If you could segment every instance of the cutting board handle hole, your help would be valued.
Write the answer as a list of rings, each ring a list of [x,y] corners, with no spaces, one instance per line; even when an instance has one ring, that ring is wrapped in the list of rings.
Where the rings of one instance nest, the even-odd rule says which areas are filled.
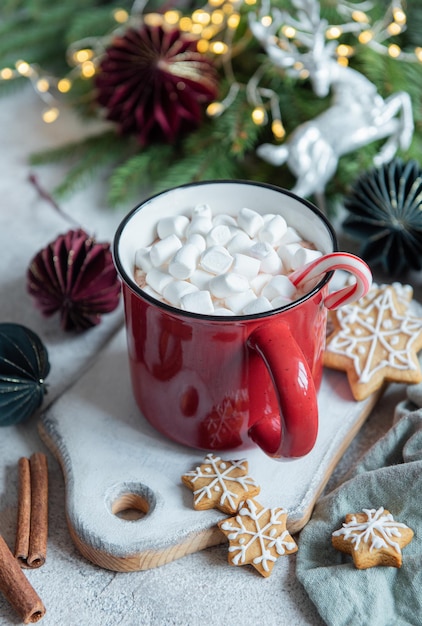
[[[140,495],[135,493],[122,493],[112,504],[111,509],[112,513],[121,519],[129,521],[140,520],[149,512],[150,506],[146,499]]]

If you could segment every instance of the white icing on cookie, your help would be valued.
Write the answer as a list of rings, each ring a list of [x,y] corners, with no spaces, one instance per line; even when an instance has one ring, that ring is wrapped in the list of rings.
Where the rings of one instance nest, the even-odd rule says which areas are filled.
[[[261,527],[261,519],[269,510],[264,508],[259,509],[252,500],[246,500],[241,506],[236,517],[226,521],[221,526],[222,530],[230,532],[227,536],[230,542],[229,552],[237,552],[232,561],[234,565],[240,565],[248,562],[247,552],[255,542],[259,544],[259,555],[253,559],[253,563],[261,566],[265,572],[270,572],[269,564],[275,562],[277,558],[296,548],[296,544],[286,529],[278,534],[278,527],[285,524],[286,511],[282,508],[270,509],[270,517],[269,521]],[[248,523],[249,519],[253,521],[251,529]]]
[[[246,494],[248,491],[248,486],[258,486],[253,478],[247,475],[247,465],[245,459],[235,460],[228,462],[222,461],[220,457],[215,456],[211,453],[206,456],[204,464],[192,471],[186,473],[193,484],[200,478],[212,479],[200,488],[193,491],[195,506],[204,498],[212,498],[212,492],[221,493],[219,500],[220,505],[224,505],[227,501],[232,509],[236,509],[239,495],[229,488],[229,485],[235,483],[241,486]],[[233,471],[238,469],[242,470],[244,475],[234,476]]]
[[[354,515],[351,521],[343,524],[342,528],[334,532],[332,536],[343,536],[347,541],[349,538],[353,545],[356,551],[362,542],[369,543],[370,550],[391,547],[399,554],[401,554],[401,549],[398,543],[393,540],[392,537],[402,537],[399,528],[408,528],[406,525],[395,521],[393,517],[390,513],[386,514],[384,507],[377,509],[363,509],[363,513],[367,515],[367,521],[359,523]]]
[[[348,305],[337,311],[337,319],[340,326],[340,331],[334,334],[327,346],[329,352],[349,357],[352,361],[360,383],[366,383],[370,381],[374,374],[385,367],[391,367],[401,371],[418,369],[411,355],[413,343],[419,338],[421,330],[421,320],[406,313],[402,314],[398,309],[393,298],[393,291],[390,287],[368,299],[364,299],[361,304]],[[352,321],[360,325],[351,334],[349,325]],[[376,353],[379,349],[382,358],[376,358]]]

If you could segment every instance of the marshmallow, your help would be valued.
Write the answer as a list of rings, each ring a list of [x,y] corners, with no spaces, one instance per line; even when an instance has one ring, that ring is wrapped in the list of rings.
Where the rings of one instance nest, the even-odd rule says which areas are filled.
[[[272,308],[271,302],[265,297],[261,296],[253,300],[244,307],[242,313],[245,315],[256,314],[271,310]]]
[[[249,290],[239,293],[230,296],[225,299],[225,303],[226,307],[230,308],[235,314],[241,314],[244,308],[258,297],[255,294],[252,289],[247,289]]]
[[[209,204],[199,204],[191,210],[191,218],[181,215],[159,219],[156,227],[158,238],[152,245],[139,248],[135,253],[134,266],[134,278],[139,287],[152,297],[184,310],[202,314],[213,314],[218,316],[258,314],[288,305],[297,297],[297,290],[286,275],[293,270],[321,256],[322,252],[307,247],[309,243],[302,240],[295,228],[288,226],[284,218],[277,214],[262,214],[247,208],[242,208],[236,217],[225,213],[220,213],[213,217]]]
[[[290,243],[297,243],[301,241],[302,241],[302,239],[294,227],[288,226],[281,240],[280,244],[285,245],[289,244]]]
[[[189,282],[181,280],[172,281],[165,286],[163,290],[163,297],[171,304],[175,306],[180,306],[181,300],[185,295],[189,293],[193,293],[199,291],[197,287],[193,285]]]
[[[180,239],[174,234],[173,234],[157,242],[151,247],[150,254],[150,258],[153,266],[157,268],[168,262],[182,245]]]
[[[283,236],[287,229],[287,224],[284,218],[279,215],[275,215],[273,218],[265,222],[259,233],[258,237],[260,241],[269,243],[272,245],[276,244]]]
[[[313,260],[322,256],[322,252],[304,247],[299,243],[291,243],[286,245],[282,245],[278,248],[277,253],[282,260],[284,267],[289,271],[295,270]]]
[[[225,298],[231,295],[247,291],[249,288],[249,282],[246,277],[241,275],[230,272],[216,276],[209,281],[209,289],[213,296],[217,298]]]
[[[186,239],[186,243],[190,243],[196,246],[200,253],[201,253],[205,250],[207,246],[206,241],[204,237],[198,233],[193,233]]]
[[[157,292],[148,285],[145,285],[142,289],[143,292],[160,301],[163,301],[163,297]]]
[[[223,224],[219,224],[221,225],[214,226],[207,235],[206,240],[208,246],[212,246],[216,245],[225,246],[229,241],[232,237],[232,233],[228,225]]]
[[[273,276],[273,275],[269,274],[259,273],[257,276],[250,281],[250,285],[251,287],[257,295],[260,295],[262,291],[266,284],[270,281]]]
[[[262,295],[269,299],[271,301],[278,296],[282,296],[286,298],[291,298],[295,296],[296,291],[295,287],[286,275],[276,275],[269,281],[262,291]]]
[[[207,249],[202,253],[200,262],[202,269],[216,275],[227,272],[230,268],[234,259],[225,248],[221,246],[213,246]]]
[[[168,271],[175,278],[184,280],[190,277],[195,271],[197,266],[197,262],[200,254],[198,249],[193,243],[185,243],[176,253],[169,264]]]
[[[230,309],[223,307],[219,307],[214,309],[214,315],[225,316],[233,316],[234,314],[234,312]]]
[[[235,233],[230,241],[228,242],[227,247],[228,252],[232,255],[236,253],[243,253],[250,249],[254,243],[248,235],[244,231],[240,230]]]
[[[151,246],[147,247],[143,247],[136,250],[135,257],[135,267],[139,268],[145,272],[148,272],[153,266],[151,261],[150,254]]]
[[[210,217],[203,215],[198,214],[194,216],[187,227],[186,234],[189,238],[189,236],[195,233],[202,235],[206,235],[212,228],[212,222]]]
[[[234,256],[234,261],[231,269],[235,273],[240,274],[248,278],[248,279],[252,279],[257,276],[260,270],[261,263],[259,259],[240,253],[236,253]]]
[[[271,299],[271,304],[273,309],[279,308],[287,305],[291,303],[292,301],[291,299],[284,297],[286,296],[279,295],[281,296],[278,296],[272,300]]]
[[[208,290],[209,281],[215,276],[205,271],[197,268],[190,278],[190,282],[196,286],[201,290]]]
[[[247,208],[243,208],[239,211],[238,220],[238,224],[251,238],[255,237],[264,224],[263,218],[260,214],[253,210]]]
[[[218,214],[212,219],[213,225],[213,226],[217,226],[222,224],[233,227],[237,227],[237,220],[233,216],[226,214]]]
[[[267,242],[260,242],[253,245],[248,252],[252,256],[260,260],[261,261],[260,270],[265,273],[274,274],[279,273],[282,269],[282,262],[279,256],[272,246]]]
[[[167,217],[160,219],[157,225],[157,233],[159,238],[163,239],[170,235],[174,234],[181,239],[185,236],[186,229],[190,221],[188,217],[184,215],[178,215],[171,217]]]
[[[153,289],[160,294],[162,294],[164,289],[169,283],[173,281],[172,276],[167,273],[162,271],[157,268],[153,268],[147,272],[145,279],[147,284]]]
[[[203,314],[211,314],[214,312],[214,308],[210,292],[206,290],[199,290],[192,293],[185,294],[181,299],[181,306],[184,310],[196,313]]]
[[[204,203],[196,205],[192,211],[192,216],[193,218],[197,216],[205,217],[210,219],[211,221],[212,217],[212,212],[211,208],[208,204]]]
[[[301,247],[301,250],[297,250],[293,257],[292,262],[292,269],[294,270],[299,268],[322,256],[321,252],[316,250],[304,247]]]

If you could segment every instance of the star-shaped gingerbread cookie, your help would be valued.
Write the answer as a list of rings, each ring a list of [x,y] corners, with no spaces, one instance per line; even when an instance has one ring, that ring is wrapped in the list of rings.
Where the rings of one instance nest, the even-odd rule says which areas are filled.
[[[219,527],[229,540],[229,551],[228,560],[231,565],[240,566],[250,563],[263,577],[268,577],[271,573],[277,559],[281,556],[296,552],[298,547],[286,528],[287,512],[282,508],[266,509],[253,499],[248,499],[240,505],[237,515],[218,523]]]
[[[205,458],[204,463],[195,469],[185,474],[181,477],[183,483],[194,492],[194,508],[198,510],[217,508],[226,513],[231,514],[236,512],[241,501],[246,498],[259,494],[260,488],[248,473],[248,463],[245,459],[237,460],[224,460],[210,453]]]
[[[407,545],[412,539],[414,534],[412,530],[404,524],[396,521],[388,510],[381,507],[377,509],[365,509],[361,512],[347,515],[341,529],[332,533],[332,544],[335,549],[352,556],[356,568],[365,569],[379,565],[400,568],[402,564],[402,554],[401,549]]]
[[[408,303],[411,298],[411,291],[407,290],[404,296],[396,286],[385,285],[371,290],[367,296],[356,302],[333,312],[334,331],[328,336],[324,357],[324,365],[331,368],[346,371],[353,395],[356,400],[362,400],[381,387],[385,380],[408,383],[416,383],[422,381],[422,374],[417,354],[422,347],[422,318],[411,315],[408,310]]]

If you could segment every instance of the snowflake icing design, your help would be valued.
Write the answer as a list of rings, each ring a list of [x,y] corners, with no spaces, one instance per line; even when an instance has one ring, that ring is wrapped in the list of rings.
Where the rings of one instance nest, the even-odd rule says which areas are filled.
[[[282,508],[266,509],[253,500],[249,499],[241,503],[238,513],[235,517],[219,523],[219,527],[226,535],[229,541],[229,561],[234,565],[252,564],[264,577],[269,576],[277,558],[297,551],[297,546],[286,527],[287,512]]]
[[[330,352],[343,355],[351,359],[360,383],[366,383],[378,372],[384,368],[390,367],[400,371],[413,370],[417,368],[412,352],[421,336],[422,319],[401,312],[394,299],[394,292],[391,287],[378,292],[361,306],[356,304],[347,306],[337,312],[337,318],[341,329],[330,338],[327,347]],[[382,357],[378,359],[376,353],[381,350]]]
[[[367,516],[367,521],[363,522],[357,521],[356,516],[352,516],[352,520],[348,523],[343,524],[343,527],[332,534],[335,536],[343,535],[345,539],[349,539],[353,545],[355,550],[359,548],[361,541],[370,544],[370,550],[391,547],[398,553],[401,554],[401,549],[399,544],[391,538],[402,536],[398,528],[407,528],[406,525],[395,521],[391,513],[386,513],[382,507],[377,510],[373,509],[363,509],[363,513]]]
[[[193,490],[194,500],[194,508],[199,509],[207,509],[215,507],[227,513],[235,513],[241,501],[248,495],[256,495],[260,490],[254,479],[248,475],[248,464],[246,459],[225,461],[211,453],[205,457],[205,462],[200,466],[182,476],[182,480],[186,486]]]

